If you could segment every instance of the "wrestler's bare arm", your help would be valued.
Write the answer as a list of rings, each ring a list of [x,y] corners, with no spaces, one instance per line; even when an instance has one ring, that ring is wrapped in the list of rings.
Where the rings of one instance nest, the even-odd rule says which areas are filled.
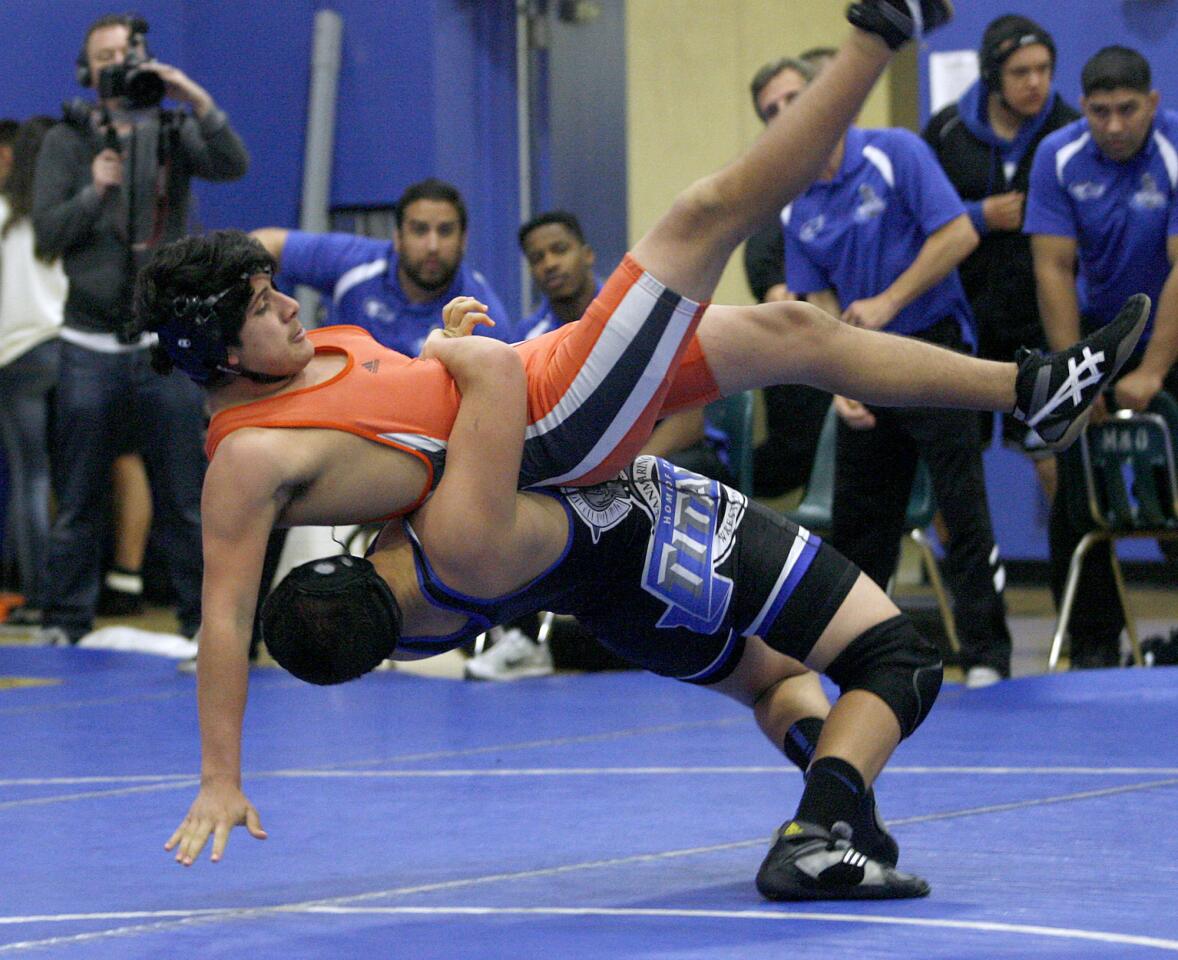
[[[533,525],[516,491],[526,423],[526,380],[519,354],[508,346],[485,338],[439,339],[432,341],[432,353],[446,365],[462,393],[462,402],[448,441],[446,470],[436,492],[414,517],[414,526],[436,572],[453,588],[480,596],[494,596],[519,585],[534,565]]]
[[[220,860],[232,828],[242,823],[259,839],[266,838],[257,813],[241,791],[240,758],[243,720],[248,688],[248,652],[266,543],[281,508],[292,467],[283,455],[281,431],[246,430],[236,433],[220,446],[207,472],[202,501],[202,531],[204,546],[204,577],[197,680],[201,744],[201,788],[187,815],[164,848],[174,850],[177,862],[191,866],[209,838],[213,837],[212,860]]]

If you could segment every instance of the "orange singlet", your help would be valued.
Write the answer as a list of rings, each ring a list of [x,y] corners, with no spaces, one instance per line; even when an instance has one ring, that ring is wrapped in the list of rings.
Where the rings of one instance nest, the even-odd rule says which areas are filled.
[[[635,458],[660,416],[717,399],[718,391],[694,332],[705,307],[667,290],[627,254],[580,320],[515,346],[523,358],[528,384],[528,422],[519,485],[590,485],[609,478]],[[234,430],[250,427],[337,429],[403,450],[422,459],[432,471],[416,507],[434,485],[461,398],[440,361],[411,359],[377,343],[368,332],[353,326],[329,326],[308,332],[318,352],[339,352],[348,358],[343,370],[325,383],[222,410],[211,419],[206,447],[210,460],[222,439]]]

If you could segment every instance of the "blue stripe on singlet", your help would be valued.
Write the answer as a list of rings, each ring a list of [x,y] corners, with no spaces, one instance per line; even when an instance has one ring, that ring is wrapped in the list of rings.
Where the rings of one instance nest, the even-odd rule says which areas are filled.
[[[753,622],[745,629],[741,631],[745,636],[754,635],[761,636],[771,628],[782,609],[811,565],[821,543],[821,539],[803,528],[799,532],[799,538],[803,535],[807,537],[792,565],[787,562],[783,567],[781,573],[772,593]]]
[[[401,637],[399,646],[420,650],[433,650],[440,646],[451,647],[497,624],[495,608],[521,596],[564,563],[574,543],[574,515],[566,500],[554,491],[540,489],[533,492],[556,499],[564,510],[567,521],[567,532],[565,544],[560,556],[542,572],[518,589],[494,598],[479,598],[460,593],[447,586],[433,569],[417,535],[408,521],[403,521],[403,527],[412,544],[418,585],[424,600],[437,609],[467,615],[473,623],[445,636]]]

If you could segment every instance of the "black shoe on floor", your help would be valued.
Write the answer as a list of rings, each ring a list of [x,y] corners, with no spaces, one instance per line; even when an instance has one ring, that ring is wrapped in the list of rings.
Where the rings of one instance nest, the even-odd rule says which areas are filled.
[[[137,616],[143,613],[144,607],[142,595],[114,589],[104,585],[101,589],[96,609],[96,613],[101,616],[115,616],[120,617]]]
[[[1026,450],[1033,451],[1046,449],[1055,452],[1066,450],[1086,425],[1092,403],[1131,356],[1149,317],[1151,302],[1148,296],[1139,293],[1127,301],[1114,320],[1067,350],[1043,356],[1021,347],[1017,353],[1016,401],[1013,417],[1027,426]]]
[[[953,7],[950,0],[864,0],[851,4],[847,11],[847,19],[856,27],[877,34],[895,51],[911,39],[921,37],[949,21],[953,15]]]
[[[865,799],[868,824],[865,829],[856,829],[852,837],[855,847],[871,859],[876,860],[888,867],[895,867],[898,862],[899,852],[898,843],[888,829],[879,811],[873,789],[869,789]]]
[[[829,831],[810,823],[789,820],[775,835],[774,842],[756,877],[756,888],[766,899],[784,901],[897,899],[927,896],[931,888],[923,879],[896,870],[868,856],[850,845],[850,826],[840,821]]]

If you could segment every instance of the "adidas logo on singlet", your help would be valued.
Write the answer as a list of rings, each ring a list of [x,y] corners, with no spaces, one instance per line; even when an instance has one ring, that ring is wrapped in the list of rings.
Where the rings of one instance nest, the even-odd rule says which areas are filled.
[[[379,367],[379,359],[374,359],[362,363],[362,366],[371,373],[375,374]]]

